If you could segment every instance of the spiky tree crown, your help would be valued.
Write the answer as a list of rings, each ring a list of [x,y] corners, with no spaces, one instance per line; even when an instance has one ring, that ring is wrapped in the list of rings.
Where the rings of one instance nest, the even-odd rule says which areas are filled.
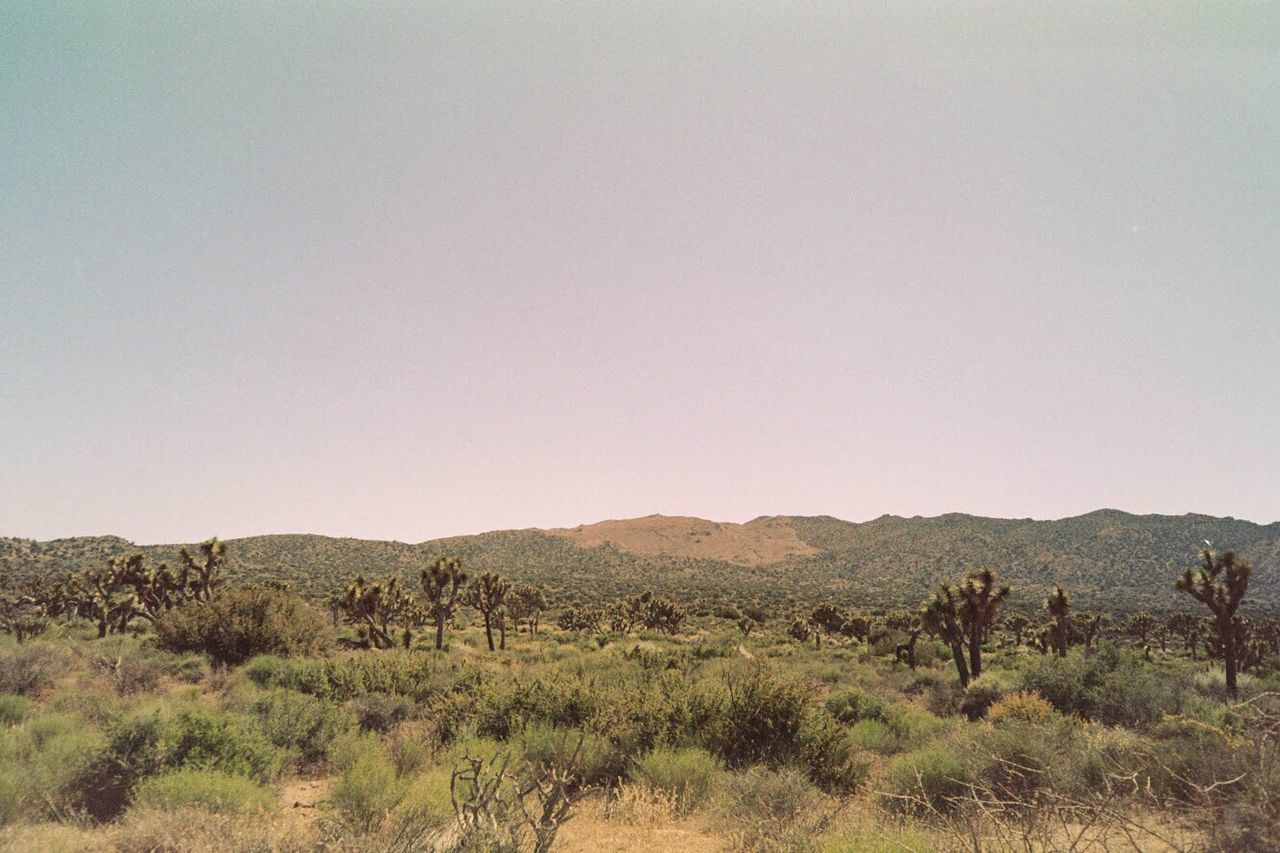
[[[1227,551],[1219,556],[1205,549],[1202,553],[1202,563],[1195,572],[1190,567],[1175,583],[1175,588],[1190,595],[1203,603],[1219,618],[1230,617],[1243,599],[1253,567],[1246,561],[1237,561],[1232,551]]]

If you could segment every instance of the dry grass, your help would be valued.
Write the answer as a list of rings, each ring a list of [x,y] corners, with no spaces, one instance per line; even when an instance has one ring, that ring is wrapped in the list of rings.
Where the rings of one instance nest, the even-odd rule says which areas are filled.
[[[727,840],[711,832],[701,817],[680,818],[674,800],[667,794],[637,786],[624,786],[615,796],[595,795],[580,803],[574,816],[567,822],[558,835],[556,849],[565,853],[593,853],[597,851],[688,851],[692,853],[708,853],[731,850]]]

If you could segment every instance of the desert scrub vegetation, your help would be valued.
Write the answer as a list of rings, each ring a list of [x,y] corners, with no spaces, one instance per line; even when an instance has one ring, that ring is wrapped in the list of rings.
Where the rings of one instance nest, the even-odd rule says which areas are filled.
[[[1222,640],[1200,616],[1080,614],[1066,590],[1055,609],[1016,614],[993,572],[966,577],[925,598],[919,610],[862,610],[841,606],[768,608],[756,602],[698,604],[640,593],[611,602],[557,607],[492,571],[467,573],[458,559],[429,562],[417,587],[380,581],[351,583],[325,607],[276,586],[239,586],[220,568],[227,551],[210,546],[187,569],[212,568],[200,591],[154,601],[155,617],[111,615],[103,632],[93,610],[55,613],[37,636],[0,637],[0,822],[5,846],[21,849],[265,849],[405,850],[582,849],[616,831],[638,847],[760,850],[967,849],[1268,849],[1280,823],[1274,791],[1280,790],[1280,655],[1265,614],[1235,624],[1239,670],[1228,685]],[[116,569],[164,588],[164,575],[128,561]],[[790,630],[799,612],[809,632]]]

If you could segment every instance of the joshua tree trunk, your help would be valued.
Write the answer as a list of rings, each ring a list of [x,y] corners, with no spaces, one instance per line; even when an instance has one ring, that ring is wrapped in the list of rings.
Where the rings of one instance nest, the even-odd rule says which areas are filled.
[[[486,610],[484,613],[484,624],[489,652],[495,651],[495,647],[491,625],[490,613]]]
[[[436,615],[436,632],[435,647],[438,651],[442,649],[445,618],[443,613],[438,612]]]
[[[966,663],[962,644],[956,642],[951,645],[954,660],[962,687],[967,687],[970,680],[969,672]]]
[[[971,676],[975,679],[981,675],[981,629],[977,625],[970,631],[969,644],[969,663]]]
[[[1234,698],[1237,694],[1237,658],[1236,639],[1234,626],[1229,619],[1225,628],[1220,630],[1222,637],[1222,649],[1224,660],[1226,679],[1226,686],[1229,694]]]

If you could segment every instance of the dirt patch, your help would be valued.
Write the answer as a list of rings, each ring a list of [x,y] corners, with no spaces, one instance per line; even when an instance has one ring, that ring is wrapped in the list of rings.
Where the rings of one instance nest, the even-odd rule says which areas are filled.
[[[320,815],[320,804],[329,798],[334,784],[334,777],[317,777],[292,779],[286,782],[281,790],[279,805],[276,813],[278,822],[290,824],[302,830],[309,829]]]

